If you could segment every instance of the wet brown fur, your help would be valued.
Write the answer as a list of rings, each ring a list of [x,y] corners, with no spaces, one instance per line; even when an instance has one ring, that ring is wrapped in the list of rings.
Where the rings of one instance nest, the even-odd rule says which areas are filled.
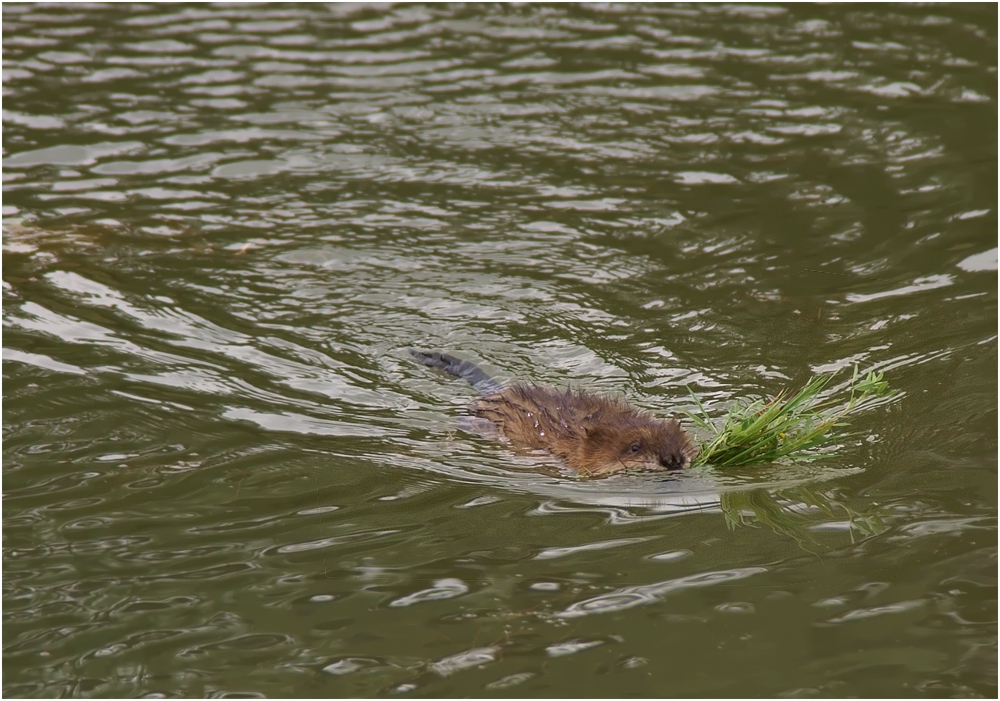
[[[474,414],[495,423],[500,432],[516,446],[531,449],[542,449],[562,458],[568,466],[586,475],[595,476],[626,470],[673,470],[687,468],[698,451],[678,422],[661,420],[630,406],[623,400],[569,390],[561,391],[529,384],[516,384],[481,398],[474,403]]]
[[[467,380],[483,394],[473,405],[474,415],[486,420],[516,447],[545,450],[563,459],[569,467],[589,476],[605,475],[624,470],[675,470],[689,467],[698,450],[676,420],[661,420],[628,405],[624,400],[569,390],[562,391],[530,384],[514,384],[505,388],[473,363],[440,352],[426,352],[410,349],[410,354],[422,363]]]

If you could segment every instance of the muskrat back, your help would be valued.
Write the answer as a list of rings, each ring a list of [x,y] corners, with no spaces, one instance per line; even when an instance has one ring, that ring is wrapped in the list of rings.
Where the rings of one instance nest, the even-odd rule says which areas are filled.
[[[491,422],[515,446],[532,449],[543,449],[563,459],[569,467],[589,476],[604,475],[624,470],[676,470],[688,467],[697,451],[689,437],[676,420],[662,420],[629,405],[623,400],[579,391],[554,389],[533,384],[515,383],[505,388],[471,362],[440,353],[427,353],[411,350],[411,354],[423,363],[466,379],[483,394],[473,405],[473,414]]]

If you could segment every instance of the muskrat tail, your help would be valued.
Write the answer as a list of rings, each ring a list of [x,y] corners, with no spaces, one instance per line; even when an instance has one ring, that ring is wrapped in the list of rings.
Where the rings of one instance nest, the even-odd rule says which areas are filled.
[[[434,352],[426,353],[409,348],[410,353],[419,361],[425,365],[439,369],[468,381],[476,390],[485,395],[493,394],[499,392],[502,388],[501,384],[472,362],[456,358],[447,354]]]

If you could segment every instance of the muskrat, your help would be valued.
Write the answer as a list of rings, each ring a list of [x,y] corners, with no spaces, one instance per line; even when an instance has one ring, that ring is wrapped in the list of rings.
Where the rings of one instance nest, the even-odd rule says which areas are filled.
[[[677,420],[661,420],[627,404],[624,400],[568,389],[564,391],[532,384],[516,383],[505,388],[476,365],[443,353],[426,353],[410,349],[411,354],[421,362],[467,380],[483,395],[472,406],[473,415],[487,420],[516,447],[545,450],[563,459],[567,466],[586,476],[601,476],[625,470],[648,471],[678,470],[689,467],[698,451]]]

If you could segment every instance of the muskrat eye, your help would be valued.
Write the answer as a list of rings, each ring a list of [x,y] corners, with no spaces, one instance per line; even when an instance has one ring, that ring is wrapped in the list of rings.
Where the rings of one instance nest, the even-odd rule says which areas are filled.
[[[632,453],[636,453],[640,451],[641,447],[640,443],[639,442],[635,442],[631,445],[630,449]]]

